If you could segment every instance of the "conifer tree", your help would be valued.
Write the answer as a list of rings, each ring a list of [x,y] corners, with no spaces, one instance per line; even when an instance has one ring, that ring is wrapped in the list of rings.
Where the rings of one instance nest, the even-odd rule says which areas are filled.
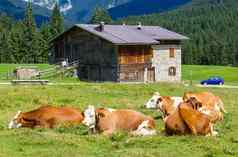
[[[64,31],[64,22],[63,17],[60,12],[60,9],[58,3],[55,3],[55,5],[53,9],[51,18],[50,19],[50,25],[51,39],[52,39]]]
[[[35,20],[33,15],[32,2],[28,2],[27,7],[25,12],[25,16],[23,20],[23,34],[22,39],[24,40],[24,44],[23,46],[26,57],[26,63],[37,63],[37,58],[39,51],[39,43],[37,37],[37,30]]]
[[[48,61],[48,56],[50,44],[51,37],[50,28],[48,24],[42,24],[40,30],[39,36],[40,40],[40,44],[41,50],[38,58],[40,63],[47,63]]]
[[[24,33],[23,27],[24,27],[22,23],[21,22],[17,22],[11,29],[9,35],[8,42],[7,40],[8,46],[8,52],[9,50],[8,56],[5,57],[12,63],[26,63],[27,59],[25,46],[25,42],[23,38],[22,40],[22,37]]]
[[[104,22],[107,24],[108,24],[112,23],[112,19],[107,11],[107,10],[104,9],[99,7],[96,7],[92,16],[90,23],[95,24],[97,24],[103,21]]]
[[[0,13],[0,63],[10,63],[11,61],[10,62],[10,57],[8,49],[8,45],[7,40],[8,42],[9,32],[11,31],[9,31],[13,25],[13,21],[12,18],[8,17],[6,14],[2,13]]]

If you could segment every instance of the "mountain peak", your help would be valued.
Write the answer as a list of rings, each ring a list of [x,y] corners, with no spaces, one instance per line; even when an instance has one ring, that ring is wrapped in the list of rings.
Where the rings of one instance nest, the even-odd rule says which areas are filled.
[[[72,10],[72,4],[71,0],[31,0],[33,4],[36,5],[40,6],[41,7],[47,8],[47,9],[51,10],[53,9],[55,4],[58,3],[60,7],[60,11],[62,12],[66,12],[70,10],[71,8]],[[30,0],[23,0],[21,1],[29,2]]]

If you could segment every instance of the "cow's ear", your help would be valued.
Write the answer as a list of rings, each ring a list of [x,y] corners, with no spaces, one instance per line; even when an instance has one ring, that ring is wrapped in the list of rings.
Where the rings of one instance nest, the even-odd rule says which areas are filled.
[[[105,114],[101,112],[99,112],[98,111],[97,116],[102,118],[105,117]]]
[[[197,103],[198,107],[199,108],[200,108],[204,105],[200,102]]]

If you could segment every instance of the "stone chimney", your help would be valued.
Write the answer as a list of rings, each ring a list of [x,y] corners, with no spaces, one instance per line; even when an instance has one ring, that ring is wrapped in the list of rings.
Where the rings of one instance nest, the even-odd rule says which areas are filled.
[[[104,31],[105,24],[102,20],[99,25],[99,31],[102,31],[100,32]]]
[[[141,22],[138,22],[137,29],[140,30],[142,29],[142,25]]]

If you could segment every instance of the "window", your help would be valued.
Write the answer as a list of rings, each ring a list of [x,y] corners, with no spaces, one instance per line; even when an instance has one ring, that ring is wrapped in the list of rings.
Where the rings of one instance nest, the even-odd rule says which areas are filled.
[[[168,70],[169,76],[175,76],[176,74],[176,67],[169,67],[169,72]]]
[[[175,58],[175,48],[170,48],[169,50],[169,54],[170,58]]]

